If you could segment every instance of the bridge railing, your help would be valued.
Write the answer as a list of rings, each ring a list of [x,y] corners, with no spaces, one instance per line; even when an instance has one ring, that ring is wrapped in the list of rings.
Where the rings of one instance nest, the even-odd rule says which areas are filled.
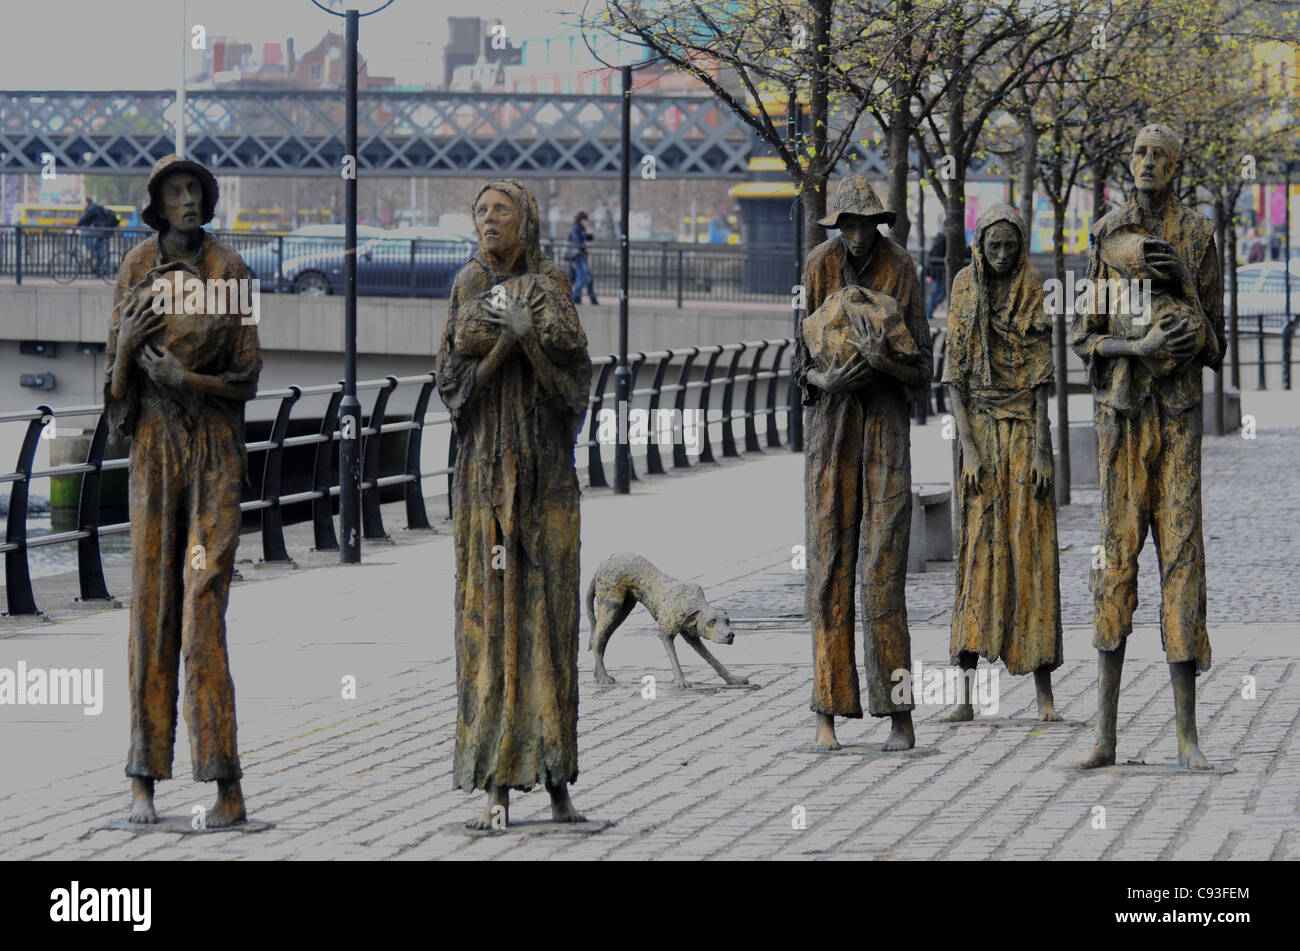
[[[791,337],[630,354],[633,393],[627,433],[647,474],[665,474],[665,451],[671,439],[671,467],[676,470],[782,446],[789,415],[789,350]],[[100,539],[130,531],[130,521],[106,523],[100,519],[102,474],[129,468],[128,458],[105,458],[110,433],[100,404],[56,408],[42,404],[31,410],[0,413],[0,423],[26,426],[14,470],[0,475],[0,484],[10,485],[6,532],[0,548],[5,560],[5,586],[8,615],[40,615],[32,584],[29,552],[49,546],[76,544],[80,601],[114,601],[105,577]],[[284,533],[284,508],[309,502],[315,550],[339,550],[333,512],[339,491],[337,449],[342,383],[259,391],[253,401],[276,404],[267,438],[245,442],[251,460],[261,454],[261,476],[256,498],[241,502],[241,513],[259,513],[263,561],[292,564]],[[358,381],[358,395],[369,394],[369,411],[361,427],[362,529],[364,540],[388,540],[381,507],[383,489],[401,485],[408,529],[431,529],[425,500],[428,481],[445,477],[449,508],[458,447],[448,412],[430,407],[436,386],[435,373]],[[617,359],[612,355],[595,358],[587,421],[574,449],[584,458],[589,487],[608,486],[606,465],[612,462],[618,431],[612,373]],[[44,534],[28,533],[29,488],[36,480],[81,475],[75,529]],[[84,462],[34,469],[41,439],[57,432],[58,419],[94,418]],[[310,489],[283,492],[286,450],[311,446]],[[294,410],[304,398],[326,401],[315,431],[289,435]],[[423,467],[425,431],[447,426],[446,465]],[[382,437],[407,434],[400,465],[384,464],[381,454]],[[389,413],[390,398],[400,386],[413,393],[410,415]],[[637,426],[640,411],[649,419],[671,419],[676,425],[662,428]],[[638,385],[641,372],[651,372],[649,384]],[[638,444],[639,427],[646,437]]]

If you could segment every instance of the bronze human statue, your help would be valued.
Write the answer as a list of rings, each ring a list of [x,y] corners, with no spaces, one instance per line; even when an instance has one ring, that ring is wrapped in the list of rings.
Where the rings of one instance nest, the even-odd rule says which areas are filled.
[[[797,340],[795,371],[805,402],[807,605],[813,633],[814,678],[811,708],[816,714],[816,749],[838,750],[834,717],[862,718],[854,645],[855,627],[854,592],[861,550],[861,609],[870,715],[891,718],[891,731],[883,748],[890,752],[914,747],[911,693],[892,697],[896,671],[911,671],[910,644],[904,593],[911,512],[910,399],[928,384],[931,374],[931,341],[915,266],[907,252],[878,231],[878,225],[894,221],[863,177],[850,174],[839,183],[832,213],[820,222],[841,234],[814,247],[807,257],[804,276],[808,322],[834,293],[856,285],[870,292],[838,300],[849,312],[858,307],[899,315],[911,339],[902,348],[890,345],[889,314],[868,328],[859,314],[846,334],[861,359],[816,358],[802,332]]]
[[[262,362],[256,325],[234,308],[218,313],[168,312],[169,290],[160,297],[157,282],[251,279],[240,255],[201,229],[212,219],[218,196],[217,180],[201,164],[169,156],[157,161],[148,180],[149,205],[141,216],[157,233],[129,251],[121,263],[108,335],[105,392],[105,415],[120,435],[130,435],[129,490],[133,571],[129,648],[131,742],[126,772],[132,782],[131,823],[158,822],[153,800],[155,780],[170,778],[175,734],[179,665],[184,657],[185,717],[190,734],[194,780],[218,782],[218,801],[203,817],[206,828],[221,828],[246,820],[236,739],[234,692],[227,655],[225,616],[241,520],[239,505],[247,464],[244,443],[244,405],[255,393]]]
[[[508,823],[509,791],[544,784],[550,795],[554,821],[584,822],[571,801],[567,786],[577,778],[579,582],[579,493],[573,446],[587,412],[591,370],[586,340],[564,274],[540,251],[538,207],[532,194],[520,181],[508,179],[489,182],[478,191],[473,207],[480,249],[454,280],[437,366],[437,386],[452,416],[458,443],[452,492],[457,565],[455,635],[459,703],[453,778],[456,789],[487,791],[488,805],[470,828],[500,828]]]
[[[1174,692],[1179,765],[1200,771],[1212,768],[1199,748],[1195,714],[1195,675],[1211,666],[1211,651],[1206,626],[1205,558],[1201,509],[1202,365],[1219,370],[1225,350],[1221,279],[1211,220],[1179,202],[1172,187],[1180,157],[1180,139],[1167,125],[1148,125],[1138,133],[1129,164],[1136,187],[1134,197],[1093,225],[1088,276],[1094,289],[1132,278],[1119,263],[1134,231],[1141,234],[1141,265],[1153,288],[1152,300],[1166,295],[1178,303],[1176,307],[1144,308],[1097,292],[1095,309],[1075,316],[1072,347],[1085,362],[1094,393],[1102,494],[1101,546],[1093,560],[1094,645],[1099,651],[1099,704],[1096,748],[1079,766],[1093,768],[1115,764],[1118,696],[1125,648],[1137,602],[1138,557],[1150,528],[1158,551],[1161,583],[1161,634]]]
[[[948,386],[957,430],[960,480],[958,485],[959,533],[956,594],[951,631],[951,661],[972,672],[981,656],[991,661],[1002,660],[1012,675],[1034,672],[1040,720],[1057,721],[1050,675],[1063,661],[1055,503],[1051,491],[1053,463],[1046,391],[1053,378],[1051,339],[1052,315],[1046,311],[1042,277],[1029,261],[1026,228],[1018,212],[1008,204],[996,204],[984,211],[976,222],[971,264],[958,273],[953,284],[946,339],[944,382]],[[964,679],[964,696],[943,719],[962,722],[974,719],[969,673]]]

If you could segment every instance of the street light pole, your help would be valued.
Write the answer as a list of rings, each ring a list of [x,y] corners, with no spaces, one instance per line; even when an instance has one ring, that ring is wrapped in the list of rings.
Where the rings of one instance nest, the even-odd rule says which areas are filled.
[[[1283,389],[1291,390],[1291,364],[1293,317],[1291,286],[1291,194],[1293,163],[1290,158],[1285,163],[1284,208],[1284,257],[1282,274],[1284,293],[1284,325],[1282,341],[1283,365]]]
[[[361,562],[360,525],[360,437],[361,409],[356,390],[356,344],[357,338],[356,307],[357,185],[357,77],[358,10],[348,9],[345,16],[346,74],[346,160],[352,159],[351,175],[345,175],[345,275],[346,283],[344,345],[344,388],[339,412],[340,434],[340,522],[341,532],[340,563],[356,564]]]
[[[631,471],[630,448],[628,441],[628,421],[630,397],[631,372],[628,362],[629,252],[630,204],[630,150],[632,69],[625,64],[621,69],[622,93],[621,193],[620,232],[620,281],[618,362],[615,373],[615,392],[618,417],[615,456],[614,490],[616,494],[629,494]]]
[[[177,91],[177,108],[178,112],[175,131],[175,154],[184,160],[187,148],[185,123],[186,103],[186,53],[189,43],[187,0],[183,0],[182,7],[182,41],[180,49],[180,58]]]
[[[343,173],[345,184],[345,301],[343,394],[339,407],[339,511],[341,535],[340,564],[358,564],[361,560],[361,481],[360,462],[361,406],[356,394],[357,354],[356,252],[357,244],[357,179],[359,167],[357,121],[358,27],[360,17],[380,12],[394,1],[389,0],[363,14],[355,9],[348,9],[342,14],[321,4],[320,0],[310,0],[314,5],[330,14],[343,17],[345,21],[345,95],[346,137]],[[329,0],[331,6],[341,5],[339,0]]]
[[[791,452],[803,452],[803,427],[802,390],[795,377],[793,366],[798,350],[798,343],[791,351],[792,368],[788,398],[789,408],[787,422]],[[803,213],[802,196],[796,195],[793,205],[794,220],[794,283],[796,287],[801,286],[803,281]],[[801,123],[801,109],[797,99],[797,89],[792,83],[787,90],[787,135],[791,153],[798,159],[797,139]],[[797,342],[801,331],[801,307],[793,306],[793,333]]]

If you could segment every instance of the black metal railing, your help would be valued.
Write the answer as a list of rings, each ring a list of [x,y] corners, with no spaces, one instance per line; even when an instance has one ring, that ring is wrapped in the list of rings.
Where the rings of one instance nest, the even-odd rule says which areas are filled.
[[[41,404],[32,410],[0,414],[0,423],[26,424],[15,470],[0,476],[10,487],[7,529],[0,550],[4,555],[8,615],[41,615],[33,590],[29,552],[42,547],[76,543],[80,601],[114,601],[105,578],[100,539],[130,530],[130,520],[105,524],[100,520],[102,475],[129,467],[127,458],[105,459],[109,433],[100,404],[56,408]],[[630,354],[633,373],[631,412],[672,409],[683,424],[664,431],[672,440],[672,468],[685,469],[697,464],[781,446],[789,415],[789,350],[791,337]],[[261,474],[257,497],[241,502],[242,513],[259,513],[263,560],[269,563],[293,563],[284,538],[285,508],[310,503],[315,550],[339,550],[334,521],[334,500],[339,494],[337,471],[338,414],[342,383],[261,391],[253,401],[278,401],[266,438],[245,443],[250,459],[261,454]],[[401,486],[408,529],[431,529],[425,499],[425,480],[446,476],[449,506],[457,445],[446,411],[429,412],[437,378],[432,373],[357,382],[358,393],[372,393],[370,411],[361,430],[363,539],[388,540],[381,508],[383,489]],[[616,356],[595,358],[588,417],[575,449],[585,450],[587,481],[591,487],[608,486],[605,468],[617,440],[601,430],[615,399],[611,381]],[[29,487],[35,480],[80,475],[75,529],[36,535],[28,534]],[[34,469],[37,450],[47,428],[76,417],[95,419],[84,462]],[[313,447],[309,489],[283,493],[285,452],[298,447]],[[448,426],[446,465],[424,470],[422,460],[425,429]],[[306,397],[326,400],[316,431],[289,435],[294,408]],[[638,444],[631,432],[635,457],[651,475],[666,472],[657,431]],[[407,434],[400,465],[384,466],[380,449],[383,436]],[[388,413],[390,398],[399,387],[416,387],[409,418]],[[654,366],[651,385],[637,388],[637,376],[647,366]],[[688,433],[698,437],[694,464]],[[686,424],[687,412],[695,413],[696,425]],[[667,382],[674,367],[676,383]]]
[[[673,300],[681,307],[685,300],[778,301],[790,300],[789,252],[783,249],[663,242],[638,242],[630,250],[630,294],[634,297]],[[139,228],[74,232],[67,227],[0,226],[0,275],[18,282],[51,278],[61,282],[98,279],[113,283],[124,254],[150,233]],[[357,278],[359,295],[447,298],[456,273],[474,252],[474,239],[397,238],[374,231],[359,235]],[[344,241],[343,237],[213,231],[214,235],[240,253],[265,293],[343,294],[344,290]],[[618,245],[594,241],[586,249],[595,292],[615,300],[619,271]],[[561,268],[567,268],[573,246],[564,241],[543,241],[544,250]]]

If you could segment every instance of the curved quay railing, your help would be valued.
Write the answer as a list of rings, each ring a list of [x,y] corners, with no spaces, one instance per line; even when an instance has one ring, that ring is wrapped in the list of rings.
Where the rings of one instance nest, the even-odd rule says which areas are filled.
[[[109,431],[100,404],[55,408],[42,404],[31,411],[0,413],[0,423],[27,423],[15,470],[0,476],[0,484],[11,484],[6,534],[0,550],[4,555],[8,615],[40,615],[32,585],[28,554],[32,549],[76,542],[80,601],[116,601],[105,582],[100,538],[129,531],[131,522],[99,524],[101,474],[128,467],[128,458],[104,460]],[[784,337],[630,354],[632,406],[656,411],[667,398],[683,416],[688,409],[701,412],[699,463],[717,463],[711,430],[719,431],[722,458],[752,453],[784,445],[776,414],[789,414],[790,368],[786,355],[794,338]],[[335,477],[341,383],[258,391],[253,401],[280,400],[267,439],[246,442],[248,453],[265,452],[260,498],[241,502],[241,512],[260,512],[264,562],[292,564],[284,538],[283,508],[287,505],[311,502],[315,550],[339,550],[331,501],[340,493]],[[388,540],[382,519],[380,489],[403,485],[408,529],[431,529],[425,503],[423,480],[446,475],[449,506],[457,450],[454,430],[449,436],[447,465],[427,471],[421,469],[423,434],[428,427],[451,426],[448,412],[428,412],[437,379],[432,373],[357,382],[358,393],[374,391],[370,411],[362,430],[362,539]],[[28,537],[28,486],[36,479],[82,474],[76,529]],[[617,356],[596,357],[584,441],[576,442],[575,451],[586,450],[588,486],[606,488],[606,453],[614,444],[600,440],[597,419],[602,409],[616,401],[611,382]],[[33,470],[36,453],[45,428],[59,418],[97,416],[85,462]],[[285,449],[315,445],[311,490],[281,494]],[[305,396],[329,397],[317,433],[287,436],[294,406]],[[380,436],[408,432],[402,471],[380,476]],[[398,386],[418,386],[410,419],[386,420],[389,399]],[[671,467],[684,470],[692,466],[682,430],[675,428]],[[647,474],[666,473],[656,437],[647,439],[644,460]],[[639,372],[654,364],[651,385],[637,389]],[[664,382],[673,363],[679,363],[675,384]],[[698,379],[691,376],[701,361],[705,367]],[[760,439],[759,418],[766,422]]]

